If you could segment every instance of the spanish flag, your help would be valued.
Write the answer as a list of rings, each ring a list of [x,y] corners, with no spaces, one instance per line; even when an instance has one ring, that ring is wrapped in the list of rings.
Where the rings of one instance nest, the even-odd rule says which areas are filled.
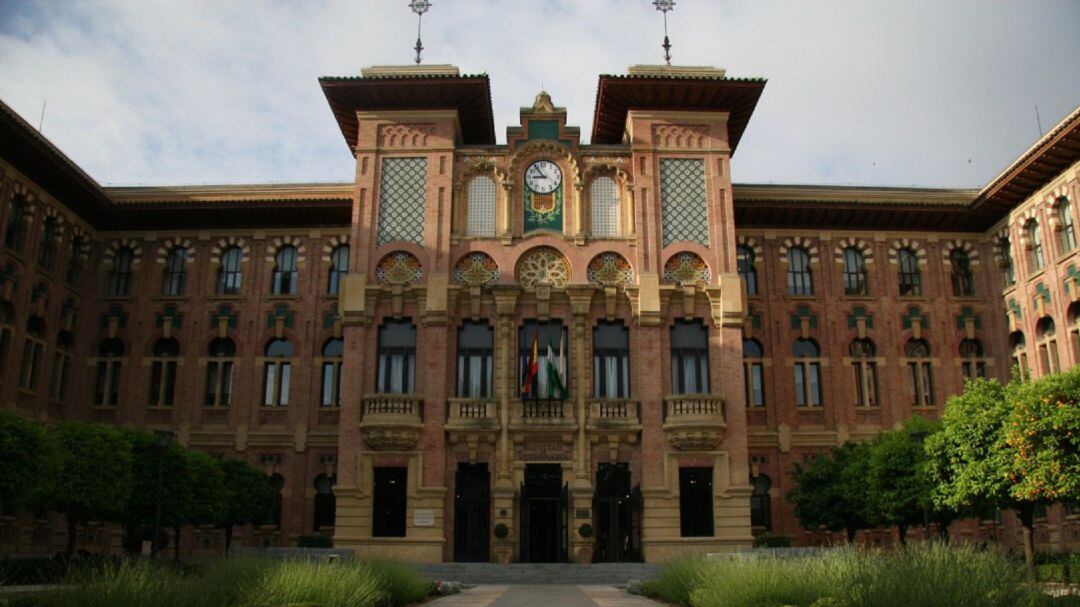
[[[531,394],[533,382],[537,375],[539,370],[538,357],[538,336],[539,330],[537,329],[533,338],[530,358],[527,363],[521,388],[522,394],[527,396]]]

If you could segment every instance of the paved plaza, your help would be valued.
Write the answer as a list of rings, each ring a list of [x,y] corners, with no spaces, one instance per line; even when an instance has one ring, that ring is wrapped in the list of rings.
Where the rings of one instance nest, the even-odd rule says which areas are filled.
[[[456,595],[441,598],[431,603],[432,606],[445,607],[622,607],[654,607],[660,604],[645,598],[629,594],[613,586],[600,585],[480,585]]]

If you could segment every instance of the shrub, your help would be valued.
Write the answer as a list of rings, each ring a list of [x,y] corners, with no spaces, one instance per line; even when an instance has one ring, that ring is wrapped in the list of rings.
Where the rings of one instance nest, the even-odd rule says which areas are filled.
[[[1068,582],[1076,584],[1080,584],[1080,554],[1070,554],[1068,560]]]
[[[239,604],[245,607],[280,607],[285,605],[314,604],[320,607],[352,607],[384,604],[389,598],[389,593],[381,587],[370,568],[353,564],[343,564],[300,560],[281,563],[262,579],[259,584],[251,586],[244,594]]]
[[[1037,579],[1041,582],[1066,582],[1066,568],[1064,564],[1058,563],[1039,564],[1036,569]]]
[[[400,605],[419,602],[432,593],[434,589],[433,583],[423,578],[414,567],[400,562],[378,559],[362,562],[361,566],[366,567],[377,581],[379,588],[386,593],[393,605]]]
[[[123,561],[117,564],[101,564],[77,570],[70,574],[65,583],[40,598],[39,603],[42,607],[144,607],[152,600],[154,607],[186,607],[181,600],[182,577],[178,572],[168,567],[145,561]]]
[[[320,534],[312,534],[308,535],[302,535],[297,538],[297,546],[301,548],[332,548],[332,537]]]
[[[657,573],[655,577],[647,581],[644,585],[644,593],[649,596],[659,598],[669,603],[689,606],[691,594],[702,582],[702,576],[708,567],[707,561],[701,557],[681,557],[665,563]]]
[[[754,547],[761,548],[787,548],[792,547],[793,541],[791,537],[780,535],[774,535],[770,533],[765,533],[754,538]]]

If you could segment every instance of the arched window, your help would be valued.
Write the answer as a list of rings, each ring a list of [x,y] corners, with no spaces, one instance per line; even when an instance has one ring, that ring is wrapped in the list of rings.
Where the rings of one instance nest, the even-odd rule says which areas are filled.
[[[618,237],[620,233],[619,193],[616,181],[607,175],[594,178],[590,186],[590,203],[592,226],[592,235],[599,238],[610,237]]]
[[[297,289],[297,249],[289,244],[280,248],[275,256],[275,265],[272,278],[272,293],[277,295],[286,294],[295,294]]]
[[[279,338],[270,341],[265,349],[266,359],[264,366],[264,406],[287,406],[289,401],[291,377],[291,358],[294,353],[293,343],[287,339]]]
[[[71,332],[62,329],[57,336],[50,396],[54,402],[62,403],[66,398],[72,360],[72,350],[74,338]]]
[[[755,254],[752,248],[744,245],[737,246],[737,270],[747,290],[747,295],[755,295],[758,293],[757,284],[757,277],[755,265]]]
[[[1058,372],[1060,368],[1058,350],[1056,336],[1056,328],[1053,319],[1049,317],[1044,317],[1037,322],[1036,329],[1036,334],[1038,346],[1038,352],[1041,370],[1044,375]]]
[[[341,373],[343,359],[344,341],[340,338],[331,338],[324,345],[322,355],[322,392],[320,404],[324,407],[340,407],[340,395]]]
[[[467,236],[480,237],[491,237],[495,236],[496,222],[497,190],[495,182],[489,175],[477,175],[470,180],[468,186],[468,197],[466,230]]]
[[[1010,240],[1007,238],[1002,238],[999,244],[1001,252],[1001,263],[1006,286],[1010,286],[1015,284],[1015,267],[1013,259]]]
[[[969,297],[975,295],[974,280],[973,274],[971,268],[971,262],[968,253],[960,249],[952,249],[949,254],[951,265],[951,279],[953,295],[959,297]]]
[[[388,320],[379,328],[378,341],[377,374],[377,393],[410,394],[414,393],[416,338],[416,328],[408,319],[398,321]]]
[[[174,246],[168,253],[166,257],[163,274],[162,293],[169,296],[178,296],[183,295],[185,287],[187,254],[186,248],[179,246]]]
[[[1029,271],[1033,273],[1042,270],[1045,264],[1041,232],[1039,228],[1038,221],[1033,219],[1028,224],[1027,228],[1029,232],[1030,245],[1029,252]]]
[[[709,374],[708,329],[700,320],[687,320],[679,319],[670,327],[672,388],[673,394],[706,394],[710,391]]]
[[[242,268],[241,266],[243,257],[242,248],[235,246],[230,246],[221,253],[220,264],[218,269],[217,294],[238,294],[241,287],[242,281]]]
[[[976,339],[963,339],[959,346],[959,353],[961,358],[962,372],[966,379],[973,379],[977,377],[986,378],[986,363],[983,359],[984,355],[984,349],[980,341]]]
[[[909,339],[905,347],[905,353],[908,359],[907,363],[909,371],[909,386],[914,398],[914,407],[929,407],[934,405],[934,394],[932,378],[932,371],[930,358],[930,347],[927,341],[923,339]]]
[[[8,205],[9,209],[4,236],[4,246],[19,252],[21,252],[25,243],[27,224],[28,204],[24,195],[16,194],[10,200]]]
[[[81,279],[84,266],[83,252],[82,250],[85,243],[85,236],[76,235],[71,238],[68,251],[68,255],[66,277],[66,282],[71,286],[78,286]]]
[[[218,337],[211,341],[208,348],[206,392],[204,402],[207,407],[228,407],[231,403],[233,380],[234,358],[236,354],[235,344],[231,339]]]
[[[847,247],[843,250],[844,278],[844,284],[845,294],[850,295],[866,295],[868,291],[867,286],[867,276],[864,253],[856,247]]]
[[[327,293],[331,295],[335,295],[339,294],[342,282],[349,271],[349,267],[350,245],[340,245],[334,249],[331,255],[331,266],[329,271],[328,280]]]
[[[336,499],[333,490],[335,478],[320,473],[314,480],[315,497],[314,504],[314,530],[318,531],[321,529],[334,527],[335,521]]]
[[[879,405],[878,396],[876,365],[875,355],[876,349],[873,341],[867,338],[853,339],[849,346],[849,354],[852,360],[853,375],[855,384],[856,396],[856,405],[864,407],[875,407]]]
[[[458,330],[457,353],[457,390],[456,395],[460,398],[489,398],[493,396],[492,384],[493,378],[493,355],[494,333],[493,328],[486,322],[465,321]]]
[[[150,396],[150,407],[172,407],[174,398],[178,361],[180,356],[180,344],[175,338],[160,338],[154,343],[153,350]]]
[[[820,350],[815,341],[808,339],[797,339],[793,346],[796,401],[797,407],[819,407],[822,403],[821,371]]]
[[[39,370],[43,362],[46,329],[44,318],[35,315],[28,318],[26,330],[27,334],[24,346],[20,375],[19,385],[22,389],[32,391],[36,389]]]
[[[127,296],[130,292],[133,270],[134,252],[131,247],[125,246],[118,249],[115,253],[111,270],[109,274],[108,291],[108,296]]]
[[[1056,211],[1058,215],[1060,229],[1059,238],[1060,253],[1069,252],[1076,248],[1076,237],[1070,202],[1068,198],[1063,196],[1057,199]]]
[[[755,477],[751,477],[750,481],[753,491],[750,499],[751,517],[751,523],[753,528],[758,531],[771,531],[771,498],[769,492],[771,488],[771,479],[766,475],[760,474]]]
[[[921,272],[917,254],[911,248],[901,248],[897,253],[899,268],[899,291],[901,296],[917,296],[922,294],[921,285]]]
[[[54,217],[46,217],[43,224],[42,235],[39,244],[37,261],[39,266],[47,270],[51,270],[55,260],[58,241],[58,220]]]
[[[604,399],[629,398],[629,331],[622,322],[613,322],[599,321],[593,329],[593,371],[594,397]]]
[[[1014,368],[1020,379],[1026,379],[1030,378],[1030,373],[1027,360],[1026,349],[1026,340],[1024,334],[1020,331],[1015,331],[1009,335],[1009,344],[1011,355],[1011,364]]]
[[[764,407],[763,371],[764,367],[762,343],[754,339],[745,339],[743,343],[744,387],[747,407]]]
[[[787,272],[788,294],[793,295],[812,295],[814,291],[809,254],[805,248],[795,247],[788,250],[788,268]]]
[[[1073,302],[1069,307],[1067,312],[1069,335],[1069,339],[1073,357],[1073,365],[1080,364],[1080,302]]]
[[[114,407],[118,404],[118,396],[122,358],[124,354],[124,343],[118,338],[109,338],[102,341],[99,348],[99,356],[96,367],[95,397],[94,402],[95,406]]]

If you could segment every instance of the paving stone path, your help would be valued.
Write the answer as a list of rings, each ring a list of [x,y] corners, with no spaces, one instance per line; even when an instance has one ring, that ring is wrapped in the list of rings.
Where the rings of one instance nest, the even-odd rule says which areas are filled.
[[[480,585],[458,594],[439,599],[429,604],[433,607],[656,607],[660,604],[643,597],[628,594],[617,588],[605,585]]]

